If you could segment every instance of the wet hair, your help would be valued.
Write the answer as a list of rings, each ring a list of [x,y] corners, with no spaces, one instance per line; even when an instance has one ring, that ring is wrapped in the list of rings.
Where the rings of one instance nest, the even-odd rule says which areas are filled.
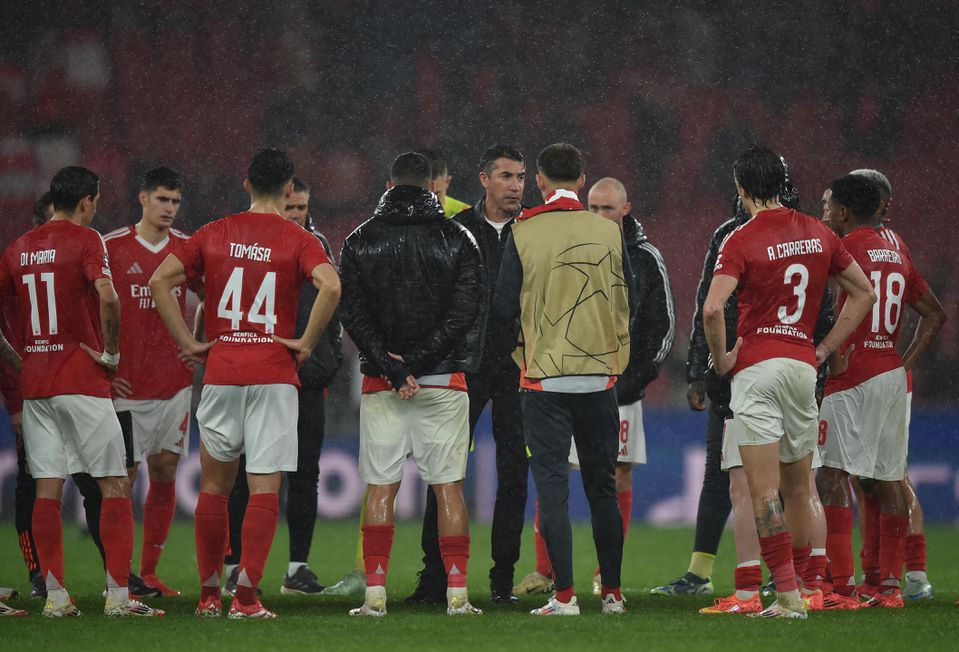
[[[56,211],[73,212],[81,200],[86,197],[96,197],[99,192],[99,177],[93,172],[85,168],[77,166],[69,166],[58,171],[52,179],[49,193]]]
[[[390,174],[390,179],[394,186],[405,185],[428,187],[433,178],[432,171],[429,161],[424,155],[416,152],[406,152],[396,157],[391,165]]]
[[[735,180],[748,196],[759,203],[766,203],[781,197],[786,181],[786,174],[783,159],[771,149],[762,145],[753,145],[739,155],[732,166]]]
[[[254,192],[259,195],[270,196],[275,196],[281,193],[294,177],[294,164],[285,151],[273,148],[264,148],[255,153],[248,167],[247,177]]]
[[[480,160],[479,169],[488,176],[492,173],[493,165],[497,159],[504,158],[521,163],[525,163],[524,155],[515,148],[507,145],[494,145],[485,150]]]
[[[44,192],[37,200],[33,208],[32,215],[32,220],[33,226],[39,226],[47,222],[49,218],[47,214],[49,208],[53,203],[52,197],[50,192]]]
[[[428,161],[432,171],[432,179],[434,180],[443,175],[448,173],[448,169],[446,160],[441,151],[436,149],[422,149],[417,152],[424,156]]]
[[[784,169],[785,179],[780,196],[780,200],[783,206],[791,209],[798,210],[800,206],[800,195],[798,190],[793,184],[790,177],[788,165],[784,157],[780,157]]]
[[[178,172],[166,166],[161,166],[150,170],[145,174],[141,183],[140,190],[146,192],[151,192],[156,190],[161,187],[170,190],[175,190],[182,191],[184,186],[181,178]]]
[[[584,172],[585,166],[585,160],[580,150],[571,144],[563,143],[557,143],[546,147],[539,154],[536,161],[536,165],[539,173],[555,183],[576,182]]]
[[[862,176],[868,179],[878,186],[881,194],[881,201],[888,201],[892,195],[891,185],[887,177],[882,173],[874,169],[858,169],[849,173],[852,175]]]
[[[310,187],[303,181],[298,177],[294,176],[292,179],[293,188],[293,192],[300,193],[305,192],[310,193]]]
[[[830,200],[848,209],[858,223],[869,223],[879,208],[881,198],[879,186],[863,175],[849,174],[830,182],[829,187],[832,193]]]

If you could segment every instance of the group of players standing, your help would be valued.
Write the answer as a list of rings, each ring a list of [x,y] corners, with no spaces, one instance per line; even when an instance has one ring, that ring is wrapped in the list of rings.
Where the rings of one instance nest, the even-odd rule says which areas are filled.
[[[546,203],[530,210],[521,206],[526,171],[523,156],[511,147],[491,147],[479,163],[486,198],[446,220],[448,173],[437,157],[407,152],[393,162],[388,189],[372,217],[345,240],[338,275],[328,246],[307,220],[308,192],[284,152],[263,149],[252,158],[244,185],[253,203],[248,211],[212,222],[189,239],[171,228],[182,197],[182,181],[167,167],[149,172],[141,188],[142,220],[102,238],[89,228],[99,197],[98,177],[84,168],[64,168],[51,181],[52,219],[13,242],[0,263],[0,291],[5,301],[3,355],[22,399],[22,452],[36,487],[28,533],[20,540],[47,597],[44,616],[80,615],[64,586],[60,500],[66,475],[83,478],[102,518],[96,528],[107,572],[106,615],[163,615],[136,597],[175,594],[155,573],[174,511],[176,462],[187,450],[193,363],[206,365],[199,409],[201,487],[194,517],[201,592],[197,616],[219,616],[221,591],[233,593],[230,618],[275,618],[259,601],[258,588],[277,522],[281,472],[290,473],[291,562],[284,591],[337,594],[365,591],[364,604],[351,615],[386,615],[385,582],[393,536],[393,506],[407,456],[412,456],[429,488],[423,533],[424,569],[411,602],[445,602],[449,615],[478,614],[465,592],[470,535],[462,487],[471,434],[487,402],[491,401],[498,477],[489,586],[494,603],[517,604],[515,594],[557,591],[535,615],[578,615],[572,580],[567,494],[568,464],[579,464],[590,505],[599,564],[593,583],[605,614],[626,612],[618,577],[632,503],[631,464],[646,461],[640,399],[673,344],[673,306],[665,265],[632,215],[622,183],[607,177],[591,187],[587,211],[576,195],[585,182],[583,157],[573,146],[558,144],[539,153],[536,181]],[[740,204],[751,216],[722,242],[701,316],[716,376],[733,375],[722,467],[730,470],[730,494],[738,486],[736,594],[703,612],[755,612],[763,616],[805,617],[806,609],[858,607],[852,576],[850,474],[878,494],[878,585],[869,604],[900,607],[899,582],[908,511],[904,486],[907,424],[905,371],[894,346],[905,299],[923,318],[905,360],[910,365],[932,340],[945,317],[896,236],[879,232],[881,188],[868,174],[849,175],[830,184],[825,224],[780,204],[787,182],[783,160],[766,148],[750,148],[733,166]],[[361,353],[360,473],[369,486],[364,501],[358,569],[324,591],[306,564],[316,507],[316,487],[324,393],[340,359],[337,314]],[[538,487],[537,569],[513,588],[529,468]],[[133,523],[128,475],[145,452],[150,478],[139,579],[131,573]],[[813,331],[821,306],[831,308],[827,279],[837,283],[840,313],[814,347]],[[760,553],[773,573],[778,600],[765,611],[759,601]],[[827,533],[811,468],[818,461],[817,437],[822,456]],[[188,288],[202,297],[192,333],[183,317]],[[829,362],[822,417],[816,401],[816,368]],[[738,339],[729,336],[724,314],[738,296]],[[302,476],[308,503],[292,500],[294,474]],[[828,552],[834,591],[821,592]],[[315,382],[302,382],[311,363]]]

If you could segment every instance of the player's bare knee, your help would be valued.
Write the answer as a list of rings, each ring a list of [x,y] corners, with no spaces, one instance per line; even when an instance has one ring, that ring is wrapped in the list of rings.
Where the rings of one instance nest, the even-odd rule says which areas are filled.
[[[36,497],[39,498],[62,501],[62,492],[64,480],[59,478],[38,478],[36,481]]]
[[[126,498],[130,496],[130,479],[126,476],[117,476],[113,477],[109,477],[95,478],[100,489],[103,498]]]
[[[178,454],[167,451],[162,452],[154,455],[148,456],[147,463],[150,481],[167,483],[176,481],[176,475],[179,458]]]
[[[616,491],[620,493],[628,491],[632,488],[632,463],[616,463],[615,474]]]

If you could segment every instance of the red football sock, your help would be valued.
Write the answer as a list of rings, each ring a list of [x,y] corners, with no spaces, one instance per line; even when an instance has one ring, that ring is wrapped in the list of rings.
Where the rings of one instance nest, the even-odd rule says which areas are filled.
[[[236,595],[241,604],[249,605],[256,602],[255,589],[262,578],[265,565],[273,540],[278,520],[278,495],[274,493],[263,493],[250,495],[242,528],[242,552],[239,568],[239,577]],[[244,574],[249,583],[248,587],[244,582]]]
[[[540,520],[538,506],[538,501],[537,505],[534,523],[535,551],[536,555],[536,572],[546,577],[552,577],[553,573],[545,541],[540,532]]]
[[[41,570],[46,581],[48,590],[64,586],[64,570],[62,536],[61,501],[39,497],[35,499],[32,515],[32,529],[37,548]],[[51,573],[58,586],[52,586],[49,578]]]
[[[909,522],[908,517],[882,513],[879,518],[880,540],[879,554],[880,566],[880,577],[882,586],[899,587],[903,562],[903,546]]]
[[[220,595],[220,575],[227,546],[228,530],[228,497],[200,492],[195,511],[195,537],[197,564],[201,582],[201,599]]]
[[[143,521],[143,539],[141,551],[140,574],[144,576],[155,575],[157,565],[171,525],[176,506],[175,482],[167,482],[151,481],[145,503]]]
[[[470,555],[470,538],[468,534],[463,536],[439,536],[439,545],[441,554],[447,574],[449,588],[465,588],[466,586],[468,560]]]
[[[363,537],[363,554],[366,573],[367,586],[385,586],[386,577],[388,570],[395,529],[393,525],[364,525],[362,529]]]
[[[737,566],[734,572],[734,586],[735,590],[739,591],[758,592],[762,581],[762,575],[761,564],[757,563],[746,566]]]
[[[106,565],[108,576],[108,587],[110,579],[120,588],[127,586],[131,565],[134,540],[134,528],[131,498],[103,498],[100,525],[100,533],[104,548]]]
[[[572,586],[567,588],[556,591],[555,595],[558,600],[562,602],[567,604],[571,601],[575,594],[574,588]]]
[[[824,506],[827,525],[827,554],[830,572],[833,583],[833,591],[841,595],[848,596],[855,594],[854,567],[852,551],[851,536],[853,521],[853,510],[847,507]]]
[[[906,536],[905,561],[905,567],[907,572],[912,571],[926,571],[926,540],[924,534],[915,534]]]
[[[621,588],[613,588],[602,586],[600,595],[604,598],[609,595],[612,594],[616,600],[622,600]]]
[[[628,491],[617,492],[617,500],[622,520],[623,530],[623,539],[625,540],[630,526],[633,500],[633,491],[631,487]]]
[[[806,570],[802,577],[804,588],[809,591],[814,591],[821,590],[826,568],[826,555],[817,554],[815,555],[810,555]]]
[[[878,495],[874,493],[864,493],[864,527],[862,547],[860,553],[861,567],[865,577],[865,583],[871,586],[878,586],[880,577],[879,569],[879,528],[880,506]]]
[[[810,557],[811,545],[799,548],[793,548],[792,553],[795,572],[798,579],[802,580],[805,576]]]
[[[795,569],[793,563],[791,538],[789,532],[782,532],[776,535],[768,537],[760,537],[760,544],[762,556],[773,576],[778,593],[787,593],[798,588]]]

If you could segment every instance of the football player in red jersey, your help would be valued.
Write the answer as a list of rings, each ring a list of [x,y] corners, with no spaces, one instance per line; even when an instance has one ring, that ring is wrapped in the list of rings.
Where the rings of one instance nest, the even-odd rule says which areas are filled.
[[[905,481],[909,511],[909,528],[906,538],[906,545],[904,558],[906,575],[902,593],[906,600],[926,600],[934,598],[934,590],[926,574],[926,546],[922,506],[907,474]],[[873,595],[870,591],[879,584],[879,507],[878,496],[873,492],[863,493],[856,482],[851,478],[858,499],[866,505],[866,509],[860,512],[860,529],[863,536],[863,546],[861,555],[864,578],[863,585],[856,588],[860,595]],[[875,222],[880,225],[879,234],[898,250],[911,257],[909,249],[900,235],[887,226],[891,220],[889,209],[892,203],[892,185],[884,174],[874,169],[859,169],[850,173],[865,176],[878,185],[881,199]],[[907,374],[906,417],[907,439],[912,405],[912,359],[903,359]],[[940,328],[945,319],[945,313],[941,312],[936,318]]]
[[[783,207],[778,200],[786,177],[781,158],[770,148],[751,147],[738,157],[733,168],[737,190],[752,219],[731,233],[721,248],[704,308],[704,328],[716,371],[721,375],[733,373],[731,406],[737,426],[739,449],[748,478],[762,554],[776,581],[777,601],[757,616],[767,617],[806,618],[806,611],[797,587],[792,541],[805,545],[809,538],[809,474],[819,412],[815,398],[816,368],[848,337],[873,305],[874,297],[870,283],[833,233],[817,219]],[[850,296],[831,331],[817,347],[812,344],[812,334],[828,278],[833,277]],[[740,309],[737,344],[727,353],[723,306],[733,291],[738,291]],[[789,518],[788,527],[779,494],[782,493]]]
[[[914,307],[923,319],[905,357],[912,363],[931,343],[945,318],[938,301],[914,266],[907,252],[896,247],[880,233],[881,221],[878,216],[882,196],[878,185],[863,175],[850,174],[831,183],[824,219],[840,236],[850,252],[870,277],[879,300],[873,308],[872,318],[864,321],[845,345],[844,363],[832,368],[821,412],[819,441],[824,465],[818,480],[827,515],[829,555],[834,594],[824,601],[827,608],[856,608],[860,606],[853,574],[851,543],[852,509],[848,475],[870,480],[879,499],[878,536],[879,585],[865,606],[903,607],[899,582],[909,521],[908,491],[905,484],[907,444],[907,384],[903,358],[895,349],[904,302]],[[870,510],[867,503],[867,531]]]
[[[79,616],[79,611],[64,586],[61,504],[63,482],[68,474],[86,472],[96,478],[103,496],[100,530],[106,556],[107,592],[104,614],[111,616],[160,616],[164,613],[129,598],[128,577],[133,544],[133,520],[122,433],[110,399],[110,377],[119,362],[120,305],[111,278],[107,253],[101,236],[88,227],[95,214],[99,197],[99,178],[93,172],[79,167],[65,167],[54,176],[50,188],[55,210],[52,220],[20,237],[5,251],[0,269],[0,294],[15,294],[22,313],[24,358],[21,368],[24,444],[37,491],[32,526],[48,594],[43,614],[50,617]]]
[[[163,321],[184,355],[196,361],[206,358],[203,390],[196,417],[200,428],[201,484],[195,515],[197,558],[202,590],[197,616],[217,616],[220,612],[220,579],[227,538],[227,502],[237,470],[240,455],[245,452],[250,496],[242,530],[242,551],[236,596],[230,608],[230,618],[275,618],[260,603],[256,593],[277,524],[281,472],[297,469],[298,366],[309,357],[335,309],[340,293],[339,278],[317,238],[283,216],[287,194],[291,193],[294,165],[283,151],[264,148],[253,156],[244,185],[253,200],[249,210],[207,224],[163,261],[150,280],[152,295]],[[209,342],[199,344],[187,327],[173,290],[185,282],[201,283],[205,286],[204,329]],[[311,280],[319,291],[302,337],[293,338],[301,284]]]
[[[179,595],[179,591],[170,588],[157,577],[156,569],[176,508],[176,472],[179,459],[188,452],[193,371],[180,359],[178,348],[164,328],[151,297],[148,282],[153,272],[168,255],[187,240],[187,236],[172,228],[182,201],[183,183],[178,173],[166,166],[147,171],[142,181],[139,196],[142,212],[138,223],[114,231],[104,236],[112,267],[115,271],[115,286],[120,298],[124,324],[120,336],[120,346],[124,355],[113,381],[114,405],[127,441],[132,443],[131,483],[135,478],[141,458],[146,455],[150,483],[144,508],[140,573],[146,586],[162,595]],[[173,290],[182,311],[185,307],[187,286],[181,285]]]

